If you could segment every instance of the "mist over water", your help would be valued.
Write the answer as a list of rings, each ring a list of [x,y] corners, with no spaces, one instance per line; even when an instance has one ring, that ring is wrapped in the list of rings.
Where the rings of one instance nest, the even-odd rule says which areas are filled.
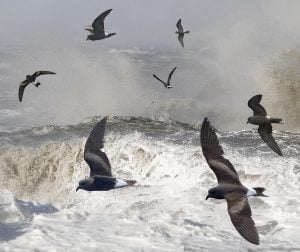
[[[0,114],[6,128],[40,126],[47,124],[67,124],[78,123],[88,116],[104,114],[117,115],[137,115],[163,119],[171,119],[197,124],[204,116],[208,116],[216,122],[216,126],[225,130],[243,129],[245,120],[252,112],[247,106],[248,99],[255,94],[263,93],[262,103],[273,117],[283,117],[284,126],[275,126],[279,130],[299,131],[299,77],[293,69],[297,69],[300,37],[300,24],[297,10],[300,4],[296,1],[285,2],[281,1],[227,1],[220,3],[212,3],[208,1],[190,1],[184,4],[179,1],[166,1],[162,3],[142,3],[131,1],[134,6],[130,18],[122,8],[124,3],[104,1],[99,7],[95,0],[84,6],[78,1],[72,2],[76,11],[68,12],[68,0],[60,6],[60,12],[64,14],[64,18],[58,14],[56,21],[49,22],[49,11],[58,8],[52,3],[45,1],[46,5],[38,4],[34,6],[38,16],[22,21],[19,34],[14,33],[15,24],[8,30],[2,21],[0,27],[5,35],[0,44],[1,99],[2,109]],[[100,42],[86,42],[83,27],[91,22],[96,14],[103,10],[106,5],[115,8],[108,17],[106,28],[110,31],[119,33],[114,37]],[[41,78],[42,86],[38,89],[31,87],[26,90],[23,103],[19,104],[16,98],[18,85],[26,75],[38,69],[47,69],[57,72],[56,76],[46,76]],[[186,36],[186,48],[182,49],[179,45],[175,33],[175,24],[178,17],[182,17],[184,26],[191,30],[191,34]],[[172,79],[173,90],[166,90],[151,77],[154,72],[164,80],[174,65],[178,67]],[[18,15],[19,11],[11,8],[12,3],[4,1],[0,7],[9,9],[10,17]],[[153,24],[152,13],[157,9],[157,19]],[[30,36],[23,31],[31,26]],[[26,9],[30,4],[24,5],[20,3]],[[1,19],[9,18],[4,14]],[[173,12],[166,11],[169,7]]]

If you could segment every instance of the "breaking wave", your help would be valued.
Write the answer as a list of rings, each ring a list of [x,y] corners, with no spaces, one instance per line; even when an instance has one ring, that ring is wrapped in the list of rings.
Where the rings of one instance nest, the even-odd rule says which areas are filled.
[[[137,187],[105,192],[75,192],[78,181],[89,174],[89,169],[83,158],[83,150],[86,139],[99,117],[92,117],[77,125],[61,127],[57,126],[46,126],[18,132],[0,134],[1,149],[0,154],[1,171],[0,169],[1,229],[8,231],[7,235],[1,234],[6,241],[30,236],[34,230],[43,225],[43,230],[52,234],[53,224],[58,229],[64,230],[64,225],[71,220],[74,228],[70,232],[81,232],[83,223],[100,222],[104,236],[93,241],[100,246],[112,244],[119,248],[126,246],[126,251],[130,251],[134,248],[124,244],[124,236],[131,235],[136,236],[135,230],[139,230],[143,236],[143,247],[150,248],[152,243],[148,239],[155,241],[158,252],[167,243],[166,251],[173,251],[179,244],[189,250],[209,249],[215,246],[214,242],[221,244],[224,249],[232,247],[237,238],[242,240],[234,230],[226,214],[226,205],[221,203],[205,201],[206,191],[217,183],[201,152],[198,127],[173,121],[164,122],[138,117],[109,117],[105,142],[105,150],[111,161],[113,174],[120,177],[139,180]],[[275,132],[274,134],[286,157],[282,158],[273,153],[261,140],[256,131],[242,131],[238,132],[219,132],[220,141],[227,157],[237,169],[244,184],[250,186],[264,186],[269,197],[262,199],[252,199],[251,204],[262,241],[262,248],[271,249],[268,244],[272,244],[272,249],[277,249],[284,243],[285,248],[294,248],[300,245],[296,236],[299,231],[300,218],[295,210],[299,202],[299,193],[300,169],[299,165],[300,135],[286,132]],[[39,237],[43,242],[48,237],[40,232]],[[118,229],[112,228],[110,220],[118,224]],[[119,237],[110,241],[110,236]],[[93,227],[91,233],[99,231]],[[147,238],[149,231],[152,236]]]

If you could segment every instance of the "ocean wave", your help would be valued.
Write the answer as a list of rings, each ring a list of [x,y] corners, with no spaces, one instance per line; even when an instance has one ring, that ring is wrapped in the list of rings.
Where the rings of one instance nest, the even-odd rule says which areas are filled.
[[[65,248],[69,248],[70,237],[78,235],[90,239],[89,233],[97,234],[101,228],[101,235],[93,240],[94,245],[106,247],[115,243],[117,247],[123,247],[129,236],[137,236],[136,230],[143,235],[142,241],[144,245],[151,240],[158,241],[157,250],[172,240],[166,251],[176,251],[177,245],[196,250],[201,249],[197,241],[208,249],[216,242],[226,248],[234,246],[239,238],[226,214],[226,204],[219,202],[205,201],[207,190],[216,184],[215,176],[208,166],[200,148],[199,129],[195,126],[178,122],[164,122],[138,117],[110,117],[108,121],[104,149],[112,163],[112,171],[115,176],[138,180],[137,186],[108,192],[95,192],[75,191],[78,181],[89,174],[89,169],[83,158],[83,150],[87,136],[100,117],[92,117],[76,125],[62,127],[47,126],[36,129],[6,134],[6,144],[1,135],[0,161],[1,165],[0,198],[1,204],[0,227],[7,232],[2,235],[6,241],[18,238],[17,243],[26,246],[25,240],[34,235],[40,240],[38,244],[49,243],[47,233],[59,240],[63,238]],[[226,157],[230,160],[238,172],[241,179],[246,186],[266,186],[266,193],[269,197],[261,199],[251,199],[251,205],[255,221],[261,236],[262,249],[279,248],[284,241],[286,248],[293,248],[299,245],[296,235],[299,231],[300,219],[296,209],[299,203],[299,169],[300,138],[298,134],[279,132],[275,136],[283,150],[285,157],[280,157],[273,153],[261,140],[256,131],[243,131],[239,132],[217,132]],[[79,243],[80,249],[85,243]],[[72,228],[67,230],[71,222]],[[293,148],[289,149],[292,142]]]

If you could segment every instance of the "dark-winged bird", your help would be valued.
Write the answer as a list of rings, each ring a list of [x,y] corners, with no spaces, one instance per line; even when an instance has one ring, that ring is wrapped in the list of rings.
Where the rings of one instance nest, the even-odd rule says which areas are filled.
[[[177,22],[176,26],[178,30],[174,33],[178,34],[178,40],[182,47],[184,47],[184,41],[183,43],[184,34],[186,34],[190,33],[190,31],[186,31],[184,30],[182,24],[181,25],[181,20],[180,18]]]
[[[26,79],[20,83],[19,87],[19,91],[18,95],[20,103],[22,100],[24,91],[27,86],[32,83],[33,85],[37,87],[42,84],[40,82],[34,83],[35,82],[37,77],[41,75],[53,74],[57,74],[56,73],[49,71],[36,71],[34,74],[30,75],[26,75]]]
[[[283,156],[281,151],[279,147],[275,141],[272,135],[272,127],[271,123],[281,123],[282,119],[278,118],[272,118],[268,116],[266,111],[262,105],[260,103],[262,97],[261,93],[260,95],[256,95],[251,98],[248,102],[248,106],[253,110],[254,114],[253,116],[249,117],[247,123],[250,123],[255,125],[259,125],[258,130],[258,132],[260,136],[263,140],[272,150],[278,154],[278,155]]]
[[[104,23],[104,21],[106,17],[112,10],[113,9],[109,9],[101,14],[94,20],[93,24],[85,27],[85,30],[88,30],[91,34],[87,36],[87,40],[92,40],[92,41],[96,40],[100,40],[111,37],[112,36],[116,34],[117,33],[109,33],[109,34],[105,32]]]
[[[177,67],[173,68],[168,77],[168,78],[167,82],[165,82],[159,78],[154,74],[153,75],[154,79],[155,78],[162,83],[163,83],[164,86],[168,89],[172,88],[171,84],[170,83],[172,76]]]
[[[109,160],[106,154],[101,150],[104,146],[104,141],[103,141],[107,120],[107,116],[97,123],[91,132],[89,137],[86,142],[84,150],[84,159],[90,167],[90,176],[86,179],[80,181],[76,191],[80,189],[91,191],[107,191],[113,189],[129,186],[132,186],[137,182],[133,180],[128,180],[116,178],[112,176],[111,167]]]
[[[240,181],[237,173],[231,162],[223,157],[224,152],[219,143],[215,130],[206,117],[202,123],[201,132],[201,145],[203,154],[209,166],[215,174],[217,178],[218,184],[216,187],[209,189],[208,194],[206,198],[224,199],[227,201],[228,211],[232,223],[243,238],[254,244],[259,244],[259,236],[254,222],[251,217],[252,215],[250,206],[248,202],[248,196],[267,196],[262,193],[265,189],[260,187],[248,188],[242,185]]]

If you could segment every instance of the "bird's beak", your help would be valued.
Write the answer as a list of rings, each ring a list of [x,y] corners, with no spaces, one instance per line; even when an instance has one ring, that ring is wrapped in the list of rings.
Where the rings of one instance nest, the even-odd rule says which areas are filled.
[[[248,124],[250,122],[248,121],[245,123]]]
[[[211,197],[208,195],[206,196],[206,200]]]
[[[81,188],[79,187],[77,187],[76,190],[76,192]]]

